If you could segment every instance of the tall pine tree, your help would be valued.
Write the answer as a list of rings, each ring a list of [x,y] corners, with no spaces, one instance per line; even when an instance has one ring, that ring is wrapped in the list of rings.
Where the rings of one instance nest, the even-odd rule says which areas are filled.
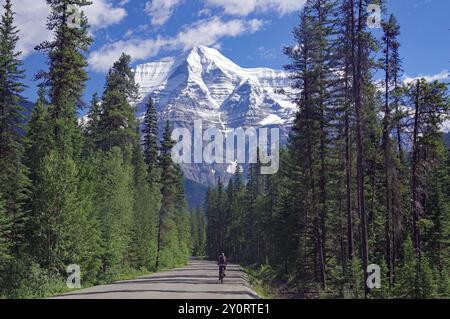
[[[22,81],[24,77],[24,73],[20,59],[20,52],[16,49],[19,38],[17,28],[14,23],[14,14],[11,1],[7,0],[4,5],[4,12],[0,22],[0,180],[1,190],[5,204],[6,213],[11,220],[12,226],[9,238],[12,247],[16,252],[19,244],[22,239],[24,222],[24,204],[27,197],[27,193],[26,189],[28,185],[27,171],[23,163],[23,128],[22,124],[24,116],[24,110],[21,104],[23,101],[21,94],[24,89]]]
[[[134,108],[131,103],[137,99],[138,87],[135,83],[133,73],[130,65],[131,61],[131,57],[123,53],[119,60],[114,63],[107,76],[105,88],[102,99],[102,110],[99,122],[99,148],[107,151],[116,146],[120,148],[126,161],[131,162],[134,142],[136,138],[136,131],[137,123]]]
[[[150,97],[148,100],[146,107],[146,112],[144,120],[144,127],[143,131],[144,137],[144,145],[145,161],[148,167],[148,172],[149,178],[151,183],[157,182],[159,173],[158,170],[158,122],[157,115],[153,99]]]
[[[83,12],[78,12],[90,4],[88,0],[46,0],[51,9],[51,13],[48,20],[47,27],[54,34],[54,39],[40,44],[36,49],[48,55],[49,70],[39,72],[37,78],[42,80],[45,86],[47,86],[50,99],[49,116],[51,124],[53,147],[64,155],[77,155],[81,149],[80,140],[80,131],[77,126],[76,109],[83,104],[81,97],[88,77],[85,69],[87,65],[85,54],[88,50],[92,40],[88,34],[88,21]]]

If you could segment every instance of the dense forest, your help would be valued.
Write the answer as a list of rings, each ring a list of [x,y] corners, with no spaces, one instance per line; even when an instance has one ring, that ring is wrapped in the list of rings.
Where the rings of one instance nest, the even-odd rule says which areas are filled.
[[[75,263],[80,267],[83,286],[111,281],[118,278],[184,264],[192,254],[191,231],[204,221],[198,215],[192,224],[185,202],[181,170],[171,160],[171,127],[167,123],[162,140],[158,136],[158,119],[152,100],[149,100],[142,133],[136,119],[133,103],[137,97],[137,88],[130,66],[131,58],[125,54],[116,62],[107,75],[103,94],[93,96],[87,117],[81,124],[77,118],[78,112],[84,105],[81,98],[88,78],[86,71],[86,53],[92,41],[89,32],[87,19],[82,15],[79,25],[69,24],[70,5],[82,8],[90,4],[87,0],[47,0],[51,10],[47,26],[54,36],[52,41],[42,43],[36,49],[47,57],[48,69],[37,73],[36,78],[39,83],[39,97],[29,118],[25,117],[22,94],[24,74],[20,54],[16,49],[20,34],[14,22],[14,10],[11,0],[6,0],[0,24],[0,282],[0,297],[42,297],[62,292],[65,288],[68,266]],[[202,249],[197,239],[195,247],[197,252]],[[196,238],[202,238],[198,230]]]
[[[5,0],[0,25],[0,298],[33,298],[58,294],[66,290],[67,266],[80,265],[83,287],[185,264],[191,255],[216,257],[223,250],[231,261],[259,270],[269,282],[301,297],[360,298],[450,298],[449,260],[450,202],[450,149],[440,129],[450,113],[447,83],[419,80],[403,82],[399,23],[386,10],[384,1],[352,0],[308,0],[293,33],[295,44],[284,49],[291,62],[286,68],[291,74],[296,95],[291,96],[298,109],[288,144],[281,152],[280,171],[273,175],[260,175],[261,163],[251,164],[245,174],[239,166],[228,185],[220,181],[208,190],[203,207],[191,212],[187,209],[182,171],[171,159],[173,145],[171,123],[160,123],[153,101],[149,98],[143,124],[136,120],[134,105],[139,95],[131,66],[131,57],[124,53],[107,73],[103,92],[94,95],[88,106],[82,99],[88,78],[86,56],[92,42],[87,19],[83,14],[76,26],[70,19],[74,5],[82,9],[91,3],[87,0],[46,0],[51,9],[47,25],[54,38],[35,47],[47,60],[47,66],[36,75],[39,96],[29,116],[24,108],[25,72],[17,46],[20,37],[11,0]],[[381,37],[369,27],[369,3],[381,4],[386,18],[381,25]],[[370,264],[379,265],[382,273],[381,288],[371,289],[366,285]],[[87,109],[87,117],[79,117]]]
[[[415,298],[450,297],[449,263],[450,199],[450,150],[439,129],[450,113],[447,84],[421,79],[406,83],[402,79],[402,63],[399,25],[395,17],[384,10],[381,36],[377,38],[367,22],[371,17],[368,5],[374,1],[358,0],[309,0],[301,14],[299,23],[293,32],[295,44],[284,49],[291,62],[286,68],[291,74],[298,93],[292,97],[298,109],[287,147],[282,151],[280,170],[276,175],[260,175],[260,163],[252,164],[246,177],[239,168],[228,186],[219,181],[208,193],[205,202],[207,221],[207,252],[212,257],[222,250],[234,261],[257,268],[269,282],[301,297],[366,298]],[[370,273],[366,271],[372,263],[381,268],[381,289],[370,289],[366,283]],[[385,2],[375,1],[383,7]]]

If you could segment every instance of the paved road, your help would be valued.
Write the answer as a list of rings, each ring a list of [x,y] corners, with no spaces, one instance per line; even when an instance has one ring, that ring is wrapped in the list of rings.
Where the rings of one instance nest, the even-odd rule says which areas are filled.
[[[193,260],[185,267],[141,277],[136,279],[117,282],[107,285],[93,287],[65,294],[55,298],[60,299],[254,299],[259,297],[249,286],[244,273],[235,265],[229,265],[227,269],[227,275],[223,284],[220,284],[218,278],[218,267],[214,262],[206,261]]]

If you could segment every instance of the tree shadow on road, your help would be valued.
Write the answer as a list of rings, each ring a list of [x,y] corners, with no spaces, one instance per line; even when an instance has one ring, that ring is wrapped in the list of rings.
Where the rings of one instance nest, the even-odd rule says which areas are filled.
[[[179,290],[164,290],[150,289],[134,290],[130,290],[122,289],[124,290],[101,291],[95,292],[73,293],[65,294],[60,297],[76,296],[81,298],[80,299],[84,296],[91,296],[107,294],[122,294],[126,293],[130,294],[137,293],[145,293],[149,292],[164,293],[191,294],[203,294],[222,295],[233,296],[231,295],[241,296],[242,295],[249,296],[255,299],[259,298],[258,296],[250,291],[217,291],[205,290],[201,291]],[[153,298],[156,299],[165,299],[163,298]]]

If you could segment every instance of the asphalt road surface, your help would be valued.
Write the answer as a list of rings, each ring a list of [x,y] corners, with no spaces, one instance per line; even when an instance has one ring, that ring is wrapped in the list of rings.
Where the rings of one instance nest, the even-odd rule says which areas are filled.
[[[218,276],[218,266],[213,262],[208,261],[192,260],[187,266],[130,280],[116,282],[112,284],[99,286],[70,292],[55,298],[58,299],[254,299],[258,298],[257,294],[250,288],[245,275],[237,265],[228,265],[226,275],[223,285],[219,283]]]

